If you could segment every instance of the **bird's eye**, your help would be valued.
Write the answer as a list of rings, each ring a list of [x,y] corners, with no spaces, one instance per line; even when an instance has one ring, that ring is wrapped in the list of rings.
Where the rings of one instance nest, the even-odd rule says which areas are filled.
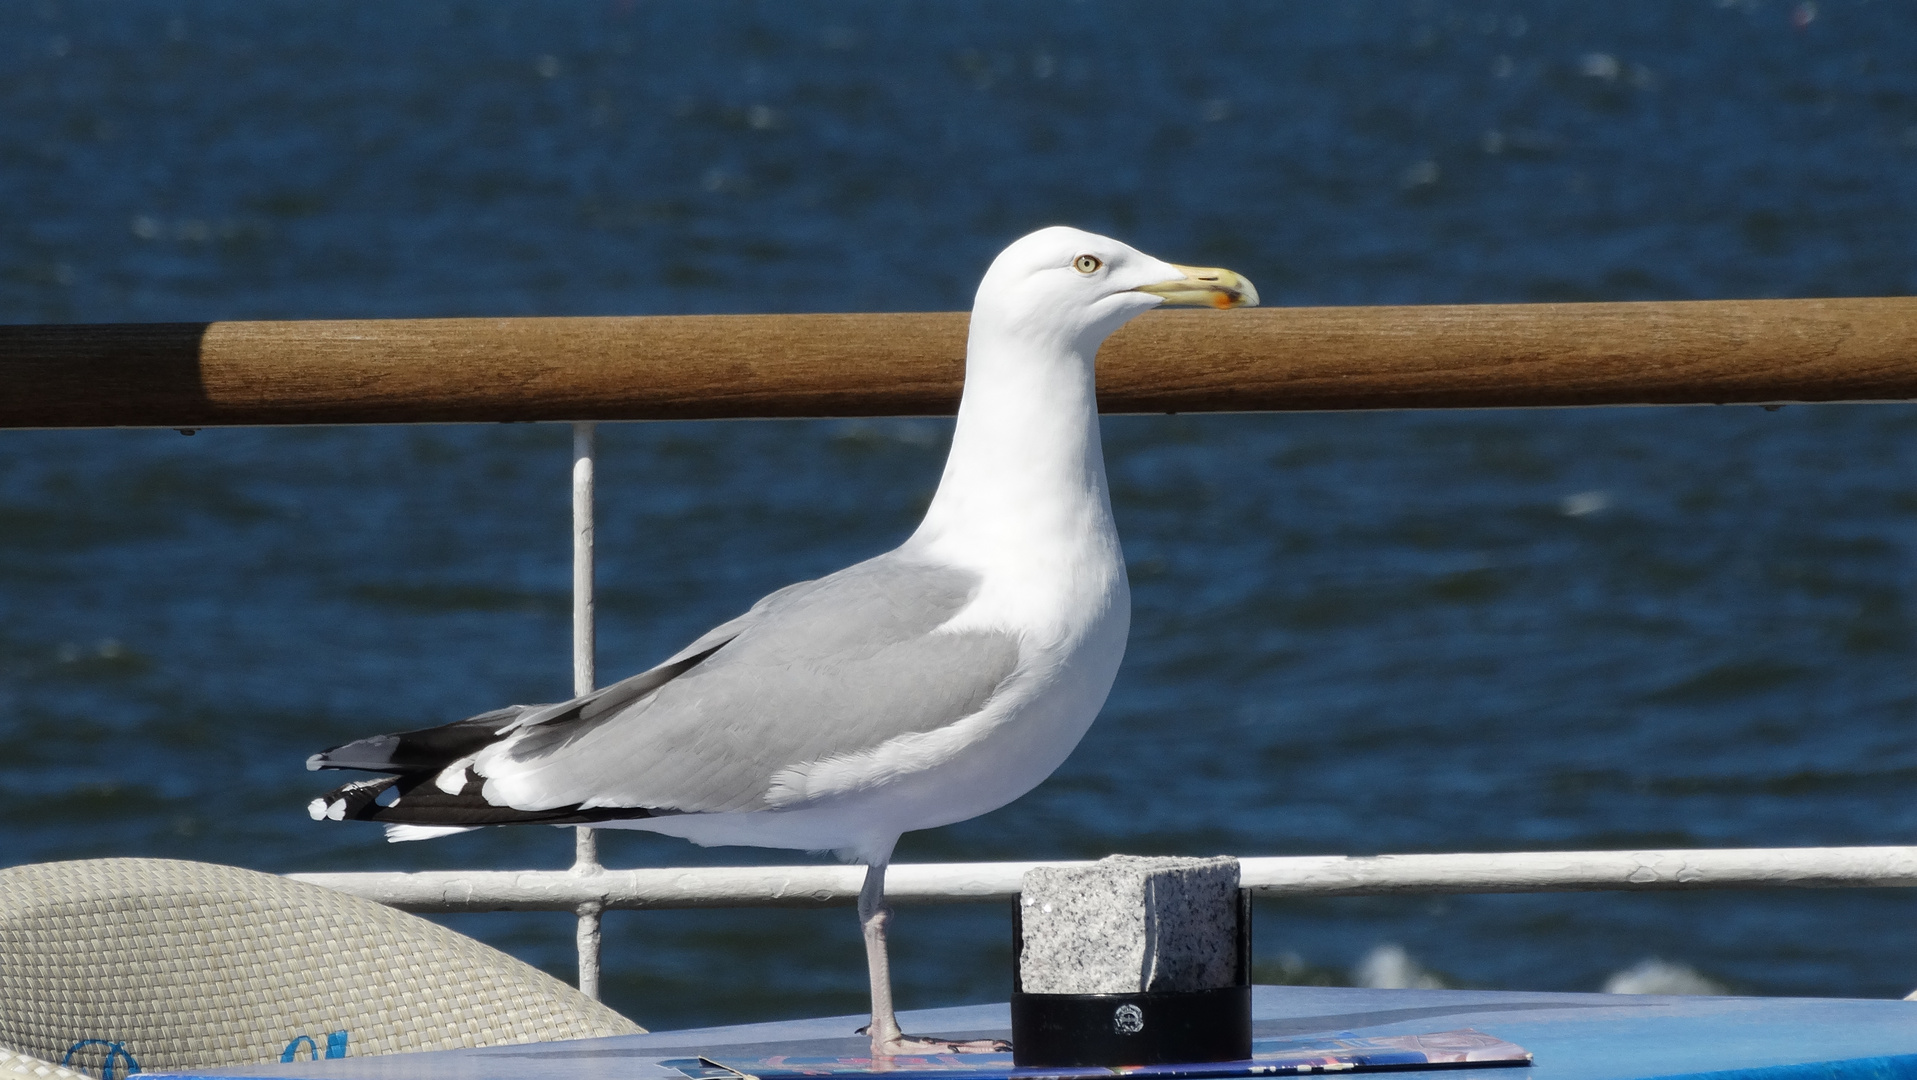
[[[1082,274],[1089,275],[1098,271],[1103,265],[1102,261],[1095,256],[1088,254],[1082,254],[1076,258],[1073,265],[1075,269]]]

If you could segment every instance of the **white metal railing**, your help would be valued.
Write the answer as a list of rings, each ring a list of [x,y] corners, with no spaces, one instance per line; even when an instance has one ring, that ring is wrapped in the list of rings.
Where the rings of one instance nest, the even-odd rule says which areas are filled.
[[[571,478],[573,602],[572,616],[574,696],[585,695],[595,689],[596,677],[594,489],[596,465],[596,425],[591,422],[576,422],[572,425],[573,447]],[[592,1000],[599,997],[603,902],[588,898],[573,907],[577,917],[578,989]],[[594,829],[579,826],[575,831],[575,860],[571,874],[587,878],[600,870]]]
[[[1658,891],[1751,888],[1917,887],[1917,846],[1535,852],[1241,858],[1241,884],[1259,896],[1343,896],[1584,891]],[[603,911],[614,909],[852,906],[858,898],[865,868],[845,865],[606,869],[592,859],[591,830],[581,828],[578,863],[569,871],[476,871],[297,873],[290,878],[355,894],[399,909],[423,913],[566,910],[577,913],[581,991],[597,996]],[[993,863],[893,864],[886,875],[886,897],[897,904],[1007,901],[1017,896],[1024,871],[1043,865],[1084,865],[1076,862],[999,862]]]
[[[1917,886],[1917,846],[1539,852],[1241,858],[1241,884],[1261,896],[1308,896],[1585,891],[1654,891],[1777,887],[1820,888]],[[294,879],[335,888],[405,910],[434,913],[512,910],[644,909],[850,905],[857,899],[864,870],[854,865],[569,870],[567,871],[441,871],[410,873],[311,873],[290,875]],[[1002,902],[1018,895],[1023,872],[1041,865],[1083,865],[1069,862],[999,862],[995,863],[895,864],[887,871],[886,896],[895,903]]]
[[[1260,896],[1350,896],[1413,893],[1495,893],[1621,890],[1626,891],[1786,887],[1917,887],[1917,846],[1592,851],[1240,858],[1242,884]],[[514,910],[568,910],[576,914],[579,988],[590,997],[599,997],[602,912],[611,909],[852,905],[860,892],[864,869],[845,865],[614,869],[599,865],[593,829],[576,828],[575,864],[567,871],[477,871],[297,873],[288,877],[349,892],[403,910],[432,913]],[[595,688],[594,537],[595,424],[572,424],[573,681],[575,695]],[[895,864],[887,871],[886,896],[897,903],[1005,901],[1016,896],[1026,869],[1069,862]]]

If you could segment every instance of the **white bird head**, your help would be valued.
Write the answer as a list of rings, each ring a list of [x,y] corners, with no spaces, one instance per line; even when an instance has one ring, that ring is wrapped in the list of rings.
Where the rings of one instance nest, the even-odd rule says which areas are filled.
[[[973,332],[996,336],[1004,332],[1031,340],[1039,338],[1089,356],[1103,339],[1139,313],[1161,305],[1228,307],[1257,306],[1258,294],[1248,279],[1225,269],[1180,266],[1149,256],[1119,241],[1070,227],[1054,226],[1036,231],[1014,242],[996,258],[982,280],[973,309]]]

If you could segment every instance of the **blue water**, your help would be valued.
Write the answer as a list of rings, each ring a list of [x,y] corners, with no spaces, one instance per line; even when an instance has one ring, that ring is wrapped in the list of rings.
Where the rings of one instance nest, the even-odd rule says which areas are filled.
[[[1917,285],[1917,13],[1905,3],[1364,3],[1203,8],[1101,4],[61,3],[0,6],[0,321],[959,309],[994,251],[1027,229],[1059,220],[1113,233],[1165,258],[1238,268],[1275,304],[1909,294]],[[1826,407],[1110,418],[1107,451],[1137,604],[1131,649],[1106,713],[1068,764],[1036,793],[986,818],[905,838],[902,860],[1090,857],[1114,851],[1254,854],[1912,842],[1917,835],[1917,407]],[[570,834],[521,828],[389,848],[372,828],[310,823],[305,754],[357,735],[455,719],[503,702],[552,699],[568,689],[567,431],[554,425],[0,434],[0,863],[99,855],[169,855],[272,869],[564,866]],[[909,420],[610,425],[602,429],[601,674],[644,667],[770,589],[882,550],[909,532],[937,477],[948,423]],[[1755,994],[1901,995],[1917,985],[1917,920],[1898,891],[1316,900],[1260,906],[1259,978],[1342,981],[1373,947],[1395,941],[1453,985],[1582,990],[1651,955]],[[837,911],[616,913],[608,918],[608,1001],[651,1027],[857,1010],[865,981],[852,915]],[[1010,970],[1005,911],[910,908],[897,923],[899,996],[910,1008],[1003,998]],[[569,918],[490,914],[452,923],[564,976],[572,969]],[[783,861],[795,857],[614,833],[602,842],[611,865]]]

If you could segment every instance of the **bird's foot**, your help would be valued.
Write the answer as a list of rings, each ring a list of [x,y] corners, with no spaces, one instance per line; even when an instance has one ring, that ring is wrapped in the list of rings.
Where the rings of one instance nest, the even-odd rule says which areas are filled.
[[[972,1040],[956,1040],[895,1034],[889,1037],[873,1038],[872,1053],[875,1058],[897,1056],[915,1056],[949,1054],[975,1054],[1008,1053],[1013,1049],[1010,1042],[994,1039]],[[861,1028],[860,1033],[866,1033],[866,1029]]]

